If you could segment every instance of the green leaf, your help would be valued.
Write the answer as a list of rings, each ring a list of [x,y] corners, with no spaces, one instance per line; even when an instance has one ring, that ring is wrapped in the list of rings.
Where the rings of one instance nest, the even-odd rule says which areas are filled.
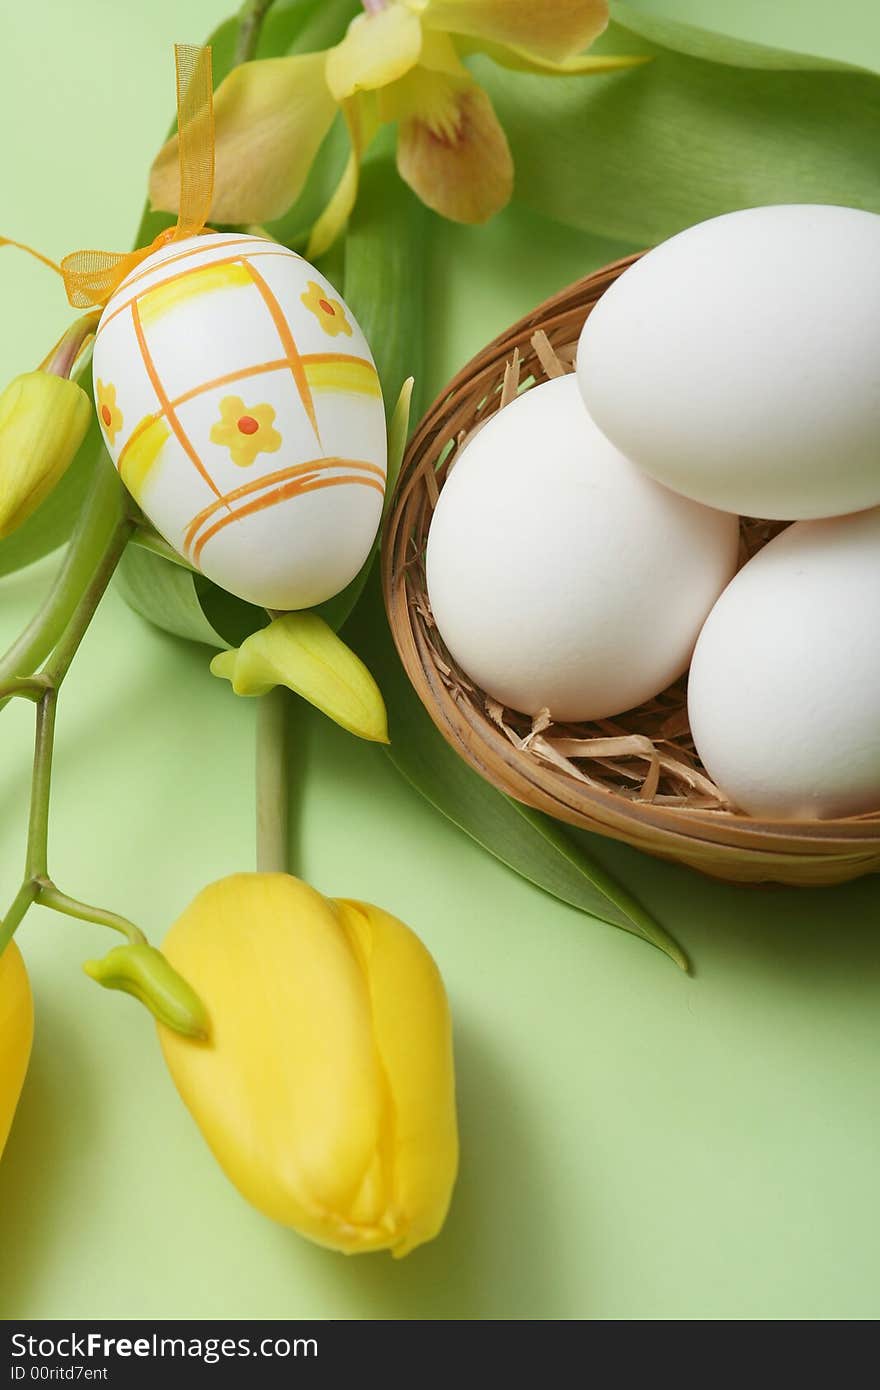
[[[498,859],[553,896],[594,917],[639,936],[659,948],[684,970],[688,969],[687,957],[669,935],[604,867],[572,841],[555,821],[504,796],[472,770],[442,738],[410,685],[393,645],[377,579],[373,576],[345,634],[379,682],[388,712],[391,740],[388,753],[398,770],[428,801]]]
[[[386,495],[384,512],[388,510],[401,469],[409,434],[413,392],[414,388],[414,378],[410,375],[403,383],[390,419],[388,434],[388,450]]]
[[[413,411],[419,415],[423,379],[425,264],[428,212],[397,175],[393,154],[384,152],[364,163],[357,203],[352,215],[345,244],[344,298],[354,313],[372,349],[383,390],[387,414],[391,414],[405,379],[415,377]]]
[[[479,59],[474,68],[489,92],[509,138],[516,165],[516,197],[564,223],[638,246],[656,243],[698,221],[744,206],[792,202],[824,202],[880,210],[880,162],[877,157],[877,131],[880,126],[880,76],[848,65],[760,46],[658,17],[639,14],[624,4],[612,5],[613,21],[594,52],[650,54],[651,63],[609,76],[543,78],[511,72]]]
[[[398,177],[392,156],[381,152],[364,165],[358,199],[345,241],[344,297],[369,341],[381,382],[389,421],[389,496],[406,440],[399,437],[412,408],[417,411],[423,374],[425,295],[424,252],[428,212]],[[378,552],[378,543],[358,574],[342,592],[315,609],[335,631],[348,619],[360,598]],[[405,383],[411,376],[416,380],[407,395],[405,406],[401,404]]]
[[[218,648],[234,646],[266,622],[266,612],[228,594],[201,576],[140,547],[132,545],[127,548],[113,582],[129,606],[152,623],[175,635]]]

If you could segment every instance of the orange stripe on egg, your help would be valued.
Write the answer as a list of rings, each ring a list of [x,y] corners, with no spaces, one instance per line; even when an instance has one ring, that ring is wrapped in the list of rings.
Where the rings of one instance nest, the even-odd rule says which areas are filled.
[[[289,482],[270,493],[257,497],[233,513],[221,517],[202,534],[193,552],[193,561],[198,566],[203,549],[208,541],[227,526],[247,516],[272,507],[284,501],[309,492],[339,485],[358,484],[374,488],[384,496],[384,485],[371,478],[355,474],[321,478],[313,474]]]
[[[243,498],[294,478],[318,474],[331,468],[347,468],[370,475],[375,478],[380,489],[384,492],[385,472],[374,464],[364,461],[338,457],[320,457],[299,464],[275,471],[253,479],[221,497],[198,513],[189,523],[184,536],[184,550],[188,551],[202,526],[224,507]]]
[[[96,331],[97,338],[109,323],[149,291],[137,291],[133,296],[114,308],[109,314],[105,311]],[[197,273],[203,266],[190,266],[160,281],[162,287],[174,281]],[[233,264],[243,264],[241,253],[208,262],[211,267]],[[284,247],[279,249],[253,252],[250,256],[290,256]],[[153,267],[154,272],[162,267]],[[204,247],[197,250],[204,252]]]
[[[207,255],[212,251],[224,252],[235,246],[253,244],[254,237],[245,236],[210,245],[200,245],[164,258],[160,263],[129,277],[123,284],[126,289],[168,265],[200,255]],[[266,251],[253,250],[252,254],[285,254],[292,258],[301,259],[298,254],[280,246],[274,253],[268,246]],[[219,262],[208,262],[214,264]]]
[[[281,307],[270,287],[260,273],[247,261],[246,267],[270,314],[290,365],[292,374],[304,408],[311,424],[317,440],[321,443],[312,395],[301,356],[287,320]]]
[[[203,479],[215,495],[220,499],[221,494],[205,467],[183,428],[161,382],[147,345],[140,319],[137,302],[131,304],[132,323],[144,366],[160,405],[161,410],[181,445]]]

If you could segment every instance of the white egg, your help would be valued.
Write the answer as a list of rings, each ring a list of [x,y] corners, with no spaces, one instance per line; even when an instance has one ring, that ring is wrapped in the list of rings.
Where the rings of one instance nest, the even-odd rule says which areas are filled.
[[[532,715],[545,708],[562,720],[594,719],[622,712],[659,692],[684,670],[703,620],[736,567],[737,520],[682,498],[646,477],[614,448],[589,419],[573,375],[536,386],[498,413],[466,447],[441,492],[430,529],[426,560],[428,592],[439,632],[456,661],[477,684],[503,704]]]
[[[377,373],[367,342],[348,309],[324,277],[297,254],[259,237],[215,233],[170,243],[142,261],[106,304],[97,330],[93,369],[97,409],[107,447],[128,489],[166,541],[220,586],[257,604],[279,609],[307,608],[334,595],[354,577],[367,557],[381,517],[386,475],[385,417]]]
[[[708,772],[739,807],[756,816],[781,819],[847,816],[880,809],[880,543],[880,508],[844,517],[794,524],[758,552],[735,577],[714,606],[697,642],[689,679],[688,713],[696,747]]]
[[[696,225],[649,252],[610,287],[586,321],[579,344],[577,370],[585,400],[597,424],[629,458],[662,483],[706,504],[746,515],[785,520],[836,515],[880,504],[880,215],[825,204],[748,208]]]

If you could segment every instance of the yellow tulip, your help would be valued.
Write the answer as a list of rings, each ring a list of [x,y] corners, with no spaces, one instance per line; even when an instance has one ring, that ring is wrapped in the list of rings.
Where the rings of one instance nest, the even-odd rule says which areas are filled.
[[[643,62],[644,58],[585,55],[581,51],[606,28],[608,0],[363,0],[364,12],[353,19],[343,40],[325,53],[257,60],[240,65],[219,85],[215,99],[216,153],[213,220],[228,223],[262,223],[280,217],[295,201],[338,108],[343,112],[351,143],[350,158],[334,196],[314,225],[307,255],[315,259],[334,241],[355,204],[361,158],[381,125],[398,123],[397,163],[401,176],[430,208],[457,222],[483,223],[507,203],[512,193],[514,172],[509,146],[489,100],[461,60],[480,52],[502,66],[549,76],[604,73]],[[159,152],[151,172],[150,193],[154,208],[177,212],[179,185],[175,136]]]
[[[234,875],[204,888],[170,930],[162,950],[204,1000],[211,1020],[211,1041],[196,1044],[160,1025],[160,1041],[174,1082],[225,1173],[247,1200],[269,1217],[330,1248],[350,1254],[387,1248],[398,1258],[437,1235],[445,1218],[456,1174],[458,1150],[450,1017],[443,984],[435,963],[417,937],[396,918],[368,904],[327,899],[293,876],[278,873]]]
[[[81,387],[66,378],[38,370],[17,377],[0,395],[0,540],[10,534],[30,516],[55,486],[74,458],[88,430],[92,412],[90,400]]]
[[[0,957],[0,1157],[2,1155],[11,1126],[29,1061],[33,1035],[33,1004],[28,978],[22,957],[14,942],[10,942]]]

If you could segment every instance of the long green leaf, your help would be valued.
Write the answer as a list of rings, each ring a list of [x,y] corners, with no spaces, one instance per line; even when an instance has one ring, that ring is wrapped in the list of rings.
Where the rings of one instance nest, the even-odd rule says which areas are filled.
[[[392,155],[382,153],[367,162],[362,173],[360,192],[345,242],[344,296],[370,343],[381,381],[387,413],[391,418],[402,387],[409,376],[415,378],[410,409],[416,415],[423,374],[425,295],[424,254],[427,212],[397,175]],[[334,631],[339,629],[357,604],[373,566],[377,552],[375,547],[356,578],[340,593],[317,609]]]
[[[266,624],[266,610],[257,608],[226,593],[200,576],[149,551],[133,545],[128,547],[116,574],[114,582],[125,601],[136,611],[152,623],[175,635],[218,648],[238,645],[247,635]]]
[[[636,900],[598,862],[571,841],[554,821],[509,799],[489,785],[456,754],[437,731],[405,675],[392,643],[378,583],[374,574],[345,632],[347,639],[377,679],[388,710],[391,741],[388,752],[397,769],[436,808],[506,865],[553,896],[596,918],[634,934],[656,946],[686,971],[688,960],[679,946]]]
[[[768,48],[660,18],[638,14],[624,4],[614,4],[613,21],[595,51],[649,54],[654,61],[621,73],[598,77],[546,78],[512,72],[478,59],[476,73],[489,91],[511,143],[516,167],[516,198],[567,224],[639,246],[656,243],[693,223],[747,205],[817,201],[880,210],[880,161],[877,154],[880,123],[880,76],[845,64]]]

